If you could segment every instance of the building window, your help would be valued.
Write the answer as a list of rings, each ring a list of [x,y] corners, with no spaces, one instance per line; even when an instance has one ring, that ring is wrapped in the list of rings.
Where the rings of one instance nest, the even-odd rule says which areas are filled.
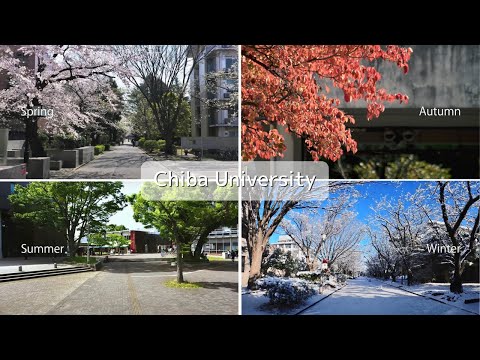
[[[208,124],[211,125],[215,125],[217,124],[216,117],[216,113],[217,113],[216,109],[212,108],[209,108],[208,111]]]
[[[226,57],[228,58],[225,58],[225,65],[226,71],[232,71],[232,68],[235,63],[235,59],[230,57]]]
[[[215,72],[216,70],[216,59],[213,57],[211,57],[207,59],[206,66],[206,72]]]

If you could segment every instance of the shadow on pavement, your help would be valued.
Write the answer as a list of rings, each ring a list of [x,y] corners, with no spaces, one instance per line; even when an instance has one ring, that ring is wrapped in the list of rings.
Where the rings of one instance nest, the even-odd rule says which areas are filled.
[[[235,292],[238,292],[238,283],[230,282],[198,282],[194,281],[192,282],[201,286],[206,289],[219,289],[224,288],[229,289]]]

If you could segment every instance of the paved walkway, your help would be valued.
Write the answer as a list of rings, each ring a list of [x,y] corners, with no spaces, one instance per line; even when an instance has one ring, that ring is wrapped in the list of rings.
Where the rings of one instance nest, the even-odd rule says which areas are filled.
[[[162,283],[175,278],[175,269],[169,262],[156,260],[146,261],[117,261],[108,263],[103,271],[83,273],[0,283],[0,314],[122,314],[220,314],[233,315],[238,313],[238,262],[213,262],[205,264],[186,265],[184,276],[187,281],[201,284],[203,288],[193,289],[166,288]]]
[[[143,151],[137,147],[131,145],[125,144],[118,146],[113,146],[110,151],[107,151],[100,155],[96,156],[94,160],[76,169],[64,169],[57,171],[51,171],[51,178],[64,179],[139,179],[141,176],[141,167],[144,162],[152,159]]]
[[[302,315],[469,315],[469,313],[460,309],[409,293],[400,289],[394,288],[376,280],[370,280],[366,278],[359,278],[354,280],[348,280],[348,285],[313,306],[302,313]]]

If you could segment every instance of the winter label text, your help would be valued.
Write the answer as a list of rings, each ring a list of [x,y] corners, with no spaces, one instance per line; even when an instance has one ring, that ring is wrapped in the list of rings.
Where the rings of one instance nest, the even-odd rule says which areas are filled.
[[[460,252],[460,248],[455,246],[445,245],[431,244],[427,244],[426,247],[427,247],[427,251],[431,253],[439,253],[437,254],[444,253],[449,253],[453,254],[457,252]]]

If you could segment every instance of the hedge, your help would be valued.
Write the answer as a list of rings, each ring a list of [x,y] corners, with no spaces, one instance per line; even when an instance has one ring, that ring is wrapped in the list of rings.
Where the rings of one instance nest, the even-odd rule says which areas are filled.
[[[161,140],[161,139],[157,141],[157,148],[159,151],[163,151],[165,150],[166,142],[165,140]]]
[[[143,148],[148,152],[153,152],[153,151],[158,149],[158,145],[157,141],[153,140],[146,140],[144,143]]]
[[[104,152],[105,150],[105,145],[96,145],[94,148],[94,154],[97,155],[98,155]]]

